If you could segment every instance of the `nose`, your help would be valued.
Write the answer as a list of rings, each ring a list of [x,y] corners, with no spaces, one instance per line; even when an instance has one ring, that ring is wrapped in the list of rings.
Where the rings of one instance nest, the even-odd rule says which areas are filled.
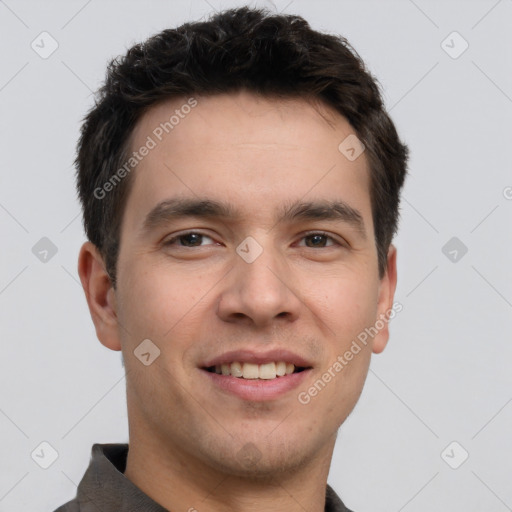
[[[217,315],[224,321],[234,323],[242,323],[259,327],[264,327],[280,322],[293,322],[299,317],[300,311],[303,306],[298,294],[298,283],[284,257],[276,251],[266,247],[255,260],[249,263],[235,253],[234,268],[228,274],[219,298]]]

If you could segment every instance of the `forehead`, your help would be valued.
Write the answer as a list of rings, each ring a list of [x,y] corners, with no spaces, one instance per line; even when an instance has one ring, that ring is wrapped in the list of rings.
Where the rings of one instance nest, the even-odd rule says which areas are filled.
[[[199,96],[178,98],[163,102],[151,108],[138,122],[131,137],[131,151],[145,153],[133,172],[133,181],[125,213],[130,219],[131,227],[136,228],[142,216],[153,206],[169,196],[206,197],[221,200],[230,199],[250,215],[261,213],[261,205],[266,204],[270,210],[284,201],[306,197],[321,196],[326,199],[337,200],[340,196],[348,202],[359,203],[358,209],[370,211],[368,170],[365,154],[352,161],[339,151],[340,144],[349,136],[354,136],[354,130],[345,118],[321,102],[313,103],[301,98],[281,99],[257,96],[247,92],[203,97]]]
[[[160,145],[174,142],[174,151],[179,150],[179,146],[186,141],[186,145],[216,143],[220,138],[225,143],[258,143],[281,144],[287,140],[291,146],[302,146],[306,140],[311,147],[329,143],[355,132],[346,119],[321,100],[297,97],[280,98],[273,96],[262,96],[246,91],[237,92],[205,96],[195,95],[167,100],[152,107],[144,114],[135,127],[131,140],[135,147],[149,135]],[[274,141],[273,136],[280,130],[280,141]]]

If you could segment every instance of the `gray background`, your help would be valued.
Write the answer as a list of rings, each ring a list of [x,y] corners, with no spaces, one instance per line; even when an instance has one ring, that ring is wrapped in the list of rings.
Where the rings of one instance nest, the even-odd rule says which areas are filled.
[[[340,432],[328,481],[356,512],[427,511],[501,512],[512,509],[512,345],[511,341],[512,283],[511,249],[512,191],[511,146],[512,82],[512,0],[451,1],[339,1],[263,0],[251,4],[303,15],[314,28],[346,36],[381,82],[386,102],[401,135],[411,148],[410,174],[404,192],[398,247],[399,280],[396,298],[404,307],[392,322],[390,343],[384,353],[374,357],[362,399]],[[93,442],[127,442],[127,425],[123,370],[119,354],[109,351],[97,341],[76,270],[78,250],[84,238],[74,187],[73,158],[80,120],[92,103],[92,93],[103,79],[107,61],[136,42],[160,30],[242,2],[213,0],[128,2],[0,0],[0,130],[1,154],[0,220],[2,239],[0,282],[1,355],[0,360],[0,424],[2,455],[0,459],[0,512],[50,511],[72,497],[87,465]],[[31,48],[32,41],[49,51],[52,42],[40,32],[47,31],[59,46],[46,60]],[[47,441],[59,454],[48,470],[39,466],[51,462],[51,450],[40,442]],[[47,237],[58,250],[54,255],[48,247]]]

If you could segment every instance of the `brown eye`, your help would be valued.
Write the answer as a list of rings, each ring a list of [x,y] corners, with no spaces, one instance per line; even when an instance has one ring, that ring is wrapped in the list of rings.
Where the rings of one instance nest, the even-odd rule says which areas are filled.
[[[333,238],[333,237],[325,233],[318,232],[316,233],[311,233],[304,236],[301,240],[306,240],[305,246],[309,248],[322,248],[329,247],[337,245],[342,245]],[[330,241],[332,243],[327,243]]]
[[[164,245],[176,245],[183,247],[199,247],[206,244],[201,243],[205,238],[212,240],[209,236],[203,234],[198,232],[188,232],[177,235],[167,241],[166,241]],[[175,243],[179,242],[178,244]]]
[[[328,237],[326,235],[316,234],[314,235],[309,235],[308,237],[304,237],[311,242],[310,243],[307,247],[324,247],[327,242]]]

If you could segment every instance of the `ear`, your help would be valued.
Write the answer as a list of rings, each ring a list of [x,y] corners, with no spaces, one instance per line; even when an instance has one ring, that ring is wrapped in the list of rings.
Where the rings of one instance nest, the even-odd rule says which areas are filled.
[[[378,298],[378,302],[376,323],[376,327],[379,327],[378,332],[373,339],[372,348],[373,353],[377,354],[383,351],[387,344],[389,337],[388,321],[393,308],[393,302],[397,281],[396,257],[397,255],[396,247],[391,244],[388,251],[386,271],[380,282]],[[384,326],[380,328],[383,322]]]
[[[80,278],[86,297],[92,320],[95,326],[97,336],[101,343],[108,348],[117,351],[121,350],[121,342],[120,344],[116,306],[116,295],[109,276],[106,271],[103,259],[95,245],[90,242],[87,242],[82,245],[79,255],[78,264],[78,271]]]

